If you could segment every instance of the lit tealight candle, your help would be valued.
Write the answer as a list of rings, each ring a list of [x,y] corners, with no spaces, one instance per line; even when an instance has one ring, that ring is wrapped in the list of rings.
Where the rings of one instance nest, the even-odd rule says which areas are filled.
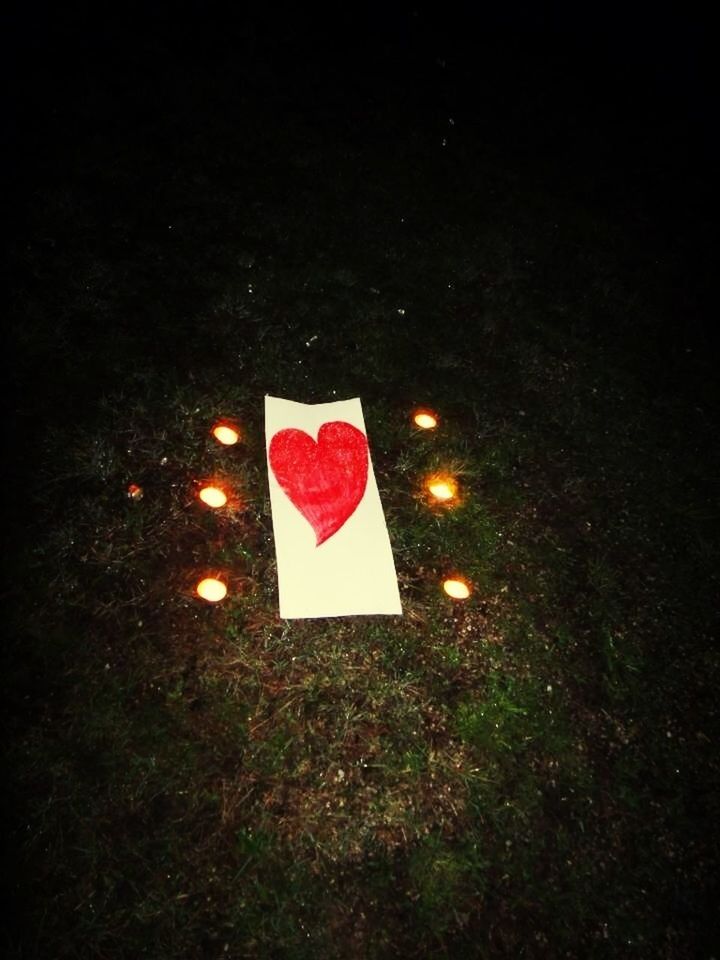
[[[428,412],[419,412],[414,415],[414,423],[422,429],[434,429],[437,425],[437,418],[432,414]]]
[[[465,581],[458,579],[448,579],[443,582],[443,588],[447,595],[454,599],[461,600],[467,599],[470,594],[470,587]]]
[[[428,481],[427,488],[434,498],[441,501],[447,501],[453,499],[457,493],[457,483],[451,478],[436,477]]]
[[[199,497],[204,503],[213,508],[218,508],[224,506],[227,502],[227,495],[220,489],[213,486],[208,486],[202,488],[199,492]]]
[[[213,428],[212,433],[217,440],[224,445],[233,445],[237,443],[239,438],[238,432],[234,429],[226,424],[218,424]]]
[[[196,588],[197,593],[202,599],[213,603],[221,601],[227,595],[227,586],[221,581],[214,578],[205,578],[199,582]]]

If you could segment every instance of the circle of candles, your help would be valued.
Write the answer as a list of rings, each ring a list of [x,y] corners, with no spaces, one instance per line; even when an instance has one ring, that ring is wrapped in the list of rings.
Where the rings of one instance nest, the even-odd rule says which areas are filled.
[[[461,600],[467,599],[470,594],[470,587],[464,580],[456,579],[448,579],[443,582],[443,589],[447,595],[454,599]]]
[[[224,506],[227,502],[227,496],[221,489],[213,486],[207,486],[200,489],[198,496],[204,503],[213,508],[218,508]]]
[[[212,431],[213,436],[223,445],[233,445],[237,443],[239,438],[238,432],[227,424],[216,424]]]
[[[437,425],[437,418],[432,414],[426,411],[419,411],[414,416],[414,423],[422,429],[434,429]]]
[[[198,596],[207,601],[213,603],[221,601],[227,595],[227,586],[221,581],[214,578],[205,578],[198,583],[196,590]]]

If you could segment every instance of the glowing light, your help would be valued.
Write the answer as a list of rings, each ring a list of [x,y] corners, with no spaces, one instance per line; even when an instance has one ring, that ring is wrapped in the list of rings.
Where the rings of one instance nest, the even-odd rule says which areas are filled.
[[[127,489],[127,496],[134,500],[138,500],[142,499],[143,495],[143,490],[138,484],[130,483]]]
[[[461,600],[467,599],[470,595],[470,587],[464,580],[456,579],[448,579],[443,582],[443,588],[447,595],[454,599]]]
[[[214,578],[205,578],[199,582],[196,588],[197,593],[202,599],[213,603],[221,601],[227,595],[227,587],[223,582]]]
[[[428,412],[419,412],[414,415],[414,423],[422,429],[434,429],[437,425],[437,418],[432,414]]]
[[[235,429],[225,424],[218,424],[213,428],[212,432],[215,438],[224,445],[233,445],[237,443],[239,439],[239,434]]]
[[[441,501],[447,501],[453,499],[457,493],[457,485],[453,478],[447,477],[434,477],[429,480],[427,484],[427,488],[434,498]]]
[[[208,486],[202,488],[199,492],[199,497],[204,503],[213,508],[218,508],[224,506],[227,502],[227,495],[220,489],[213,486]]]

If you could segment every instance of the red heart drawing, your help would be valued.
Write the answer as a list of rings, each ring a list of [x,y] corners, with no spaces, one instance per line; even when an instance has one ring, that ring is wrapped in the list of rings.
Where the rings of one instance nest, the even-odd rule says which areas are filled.
[[[317,547],[335,534],[352,515],[363,497],[366,488],[368,472],[368,445],[365,433],[347,422],[333,421],[321,425],[316,441],[300,429],[282,429],[272,437],[269,448],[269,462],[276,479],[292,503],[315,530]]]

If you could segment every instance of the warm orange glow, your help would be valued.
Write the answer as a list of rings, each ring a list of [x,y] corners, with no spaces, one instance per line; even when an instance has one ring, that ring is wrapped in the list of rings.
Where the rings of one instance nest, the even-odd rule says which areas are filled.
[[[419,412],[414,415],[414,423],[419,427],[423,429],[434,429],[437,425],[437,420],[435,416],[428,412]]]
[[[235,429],[225,424],[218,424],[213,428],[212,432],[216,439],[221,443],[225,445],[233,445],[237,443],[239,439],[239,434]]]
[[[443,588],[447,595],[454,599],[463,600],[468,598],[470,594],[470,587],[464,580],[456,579],[448,579],[443,582]]]
[[[199,582],[196,588],[197,594],[202,598],[209,602],[217,602],[223,599],[227,593],[227,587],[223,582],[214,578],[205,578]]]
[[[127,496],[134,500],[140,500],[143,496],[143,490],[138,484],[130,483],[127,489]]]
[[[224,506],[227,502],[227,496],[221,489],[213,486],[205,486],[199,492],[199,498],[210,507],[217,508]]]
[[[434,498],[441,501],[447,501],[453,499],[457,493],[457,485],[454,479],[450,477],[432,477],[427,484],[427,488]]]

